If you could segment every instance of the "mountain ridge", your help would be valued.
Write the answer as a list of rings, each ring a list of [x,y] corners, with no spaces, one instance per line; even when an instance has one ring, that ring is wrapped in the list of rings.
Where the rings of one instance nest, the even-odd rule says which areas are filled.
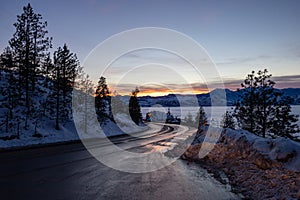
[[[156,105],[160,105],[165,107],[188,106],[199,106],[197,105],[206,106],[211,106],[211,94],[214,94],[214,99],[218,99],[218,95],[221,95],[219,99],[222,101],[218,101],[213,105],[222,105],[233,106],[239,100],[239,96],[238,91],[233,91],[229,89],[225,88],[226,100],[221,97],[223,96],[222,91],[223,89],[217,88],[211,92],[200,94],[196,94],[194,95],[190,94],[186,95],[180,94],[170,94],[162,96],[142,96],[138,97],[141,107],[150,107]],[[291,105],[300,105],[300,88],[285,88],[281,89],[275,88],[283,93],[283,97],[290,97],[292,100]]]

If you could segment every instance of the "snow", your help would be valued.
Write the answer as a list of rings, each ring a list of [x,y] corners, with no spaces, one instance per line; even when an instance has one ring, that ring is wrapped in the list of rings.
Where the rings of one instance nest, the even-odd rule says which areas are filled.
[[[16,147],[26,147],[41,144],[46,144],[63,142],[68,141],[74,141],[79,139],[75,128],[73,123],[70,122],[65,124],[65,126],[61,126],[59,131],[54,128],[55,126],[55,122],[53,121],[48,121],[48,123],[42,127],[38,129],[38,132],[41,133],[41,137],[33,137],[33,132],[31,128],[27,131],[21,133],[19,139],[5,140],[0,140],[0,149],[8,149]],[[6,135],[11,135],[11,133],[10,133]]]
[[[97,133],[91,134],[83,134],[79,137],[75,126],[72,121],[66,123],[60,126],[60,130],[55,129],[55,120],[50,120],[46,122],[40,127],[38,129],[38,133],[40,133],[42,137],[33,137],[33,129],[31,128],[27,131],[20,133],[20,139],[15,138],[11,140],[0,140],[0,149],[10,149],[18,147],[27,147],[35,145],[47,144],[56,143],[60,143],[73,141],[77,141],[81,139],[85,139],[107,137],[121,135],[126,134],[124,133],[130,134],[134,134],[140,132],[145,131],[150,128],[146,126],[138,126],[134,124],[130,118],[124,114],[117,114],[115,117],[117,124],[109,120],[106,121],[104,125],[101,126],[102,134],[95,134]],[[1,134],[1,136],[10,135],[12,134],[10,133],[6,134]],[[121,121],[123,123],[117,123]]]
[[[137,126],[132,120],[128,120],[130,119],[130,116],[129,116],[124,113],[117,113],[115,116],[116,125],[125,133],[128,134],[132,134],[145,131],[147,130],[147,127],[145,126]],[[109,127],[111,127],[110,125]],[[112,132],[114,132],[113,130]]]
[[[184,158],[191,159],[195,159],[199,161],[201,165],[216,174],[223,172],[228,176],[230,183],[237,192],[241,192],[247,199],[300,199],[300,143],[284,138],[264,138],[257,136],[252,133],[242,130],[224,129],[219,140],[212,151],[207,156],[202,159],[198,157],[199,152],[206,148],[204,139],[207,128],[203,128],[203,132],[197,134],[195,141],[188,149],[184,155]]]
[[[291,140],[286,138],[281,138],[281,137],[273,139],[269,138],[263,138],[255,135],[247,131],[242,130],[238,130],[226,129],[226,133],[221,137],[224,137],[228,143],[233,145],[242,141],[247,143],[255,150],[267,158],[280,163],[287,169],[295,171],[300,173],[300,143]]]

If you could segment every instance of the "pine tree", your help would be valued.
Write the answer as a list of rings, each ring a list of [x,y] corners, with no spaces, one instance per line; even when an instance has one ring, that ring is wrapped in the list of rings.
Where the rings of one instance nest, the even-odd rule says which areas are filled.
[[[102,123],[104,123],[107,118],[111,118],[111,111],[110,96],[110,92],[108,86],[106,82],[106,78],[102,76],[101,76],[98,82],[98,85],[96,89],[95,96],[95,107],[98,118],[98,120]]]
[[[254,125],[255,127],[255,109],[254,111],[255,103],[255,99],[257,98],[257,94],[255,91],[256,86],[255,79],[255,71],[252,71],[252,73],[247,75],[246,79],[245,79],[244,83],[241,84],[241,87],[245,90],[238,90],[240,93],[241,101],[237,103],[235,111],[235,116],[237,119],[239,123],[242,128],[251,132],[255,131]]]
[[[71,118],[71,93],[74,86],[76,76],[78,73],[79,66],[79,62],[75,54],[70,52],[70,51],[65,43],[64,46],[57,49],[54,53],[54,69],[53,73],[54,83],[54,88],[53,92],[55,93],[56,103],[56,129],[59,129],[59,121],[65,121]]]
[[[138,100],[137,96],[140,91],[137,86],[136,89],[132,91],[129,101],[129,113],[131,117],[131,118],[135,124],[140,125],[142,122],[142,118],[141,109]]]
[[[25,82],[25,103],[27,110],[27,116],[29,113],[30,93],[35,91],[36,77],[40,70],[41,63],[48,52],[47,52],[51,45],[51,40],[53,39],[46,36],[48,32],[46,29],[48,23],[42,21],[42,16],[39,14],[35,14],[30,4],[29,4],[23,8],[23,13],[17,16],[17,21],[14,25],[16,29],[12,39],[8,42],[11,48],[15,57],[15,65],[18,69],[19,73],[19,89]]]
[[[8,72],[14,70],[15,70],[14,57],[13,53],[10,47],[6,47],[3,52],[0,56],[0,60],[1,72],[2,74],[2,70],[4,72]]]
[[[203,107],[201,105],[197,114],[195,118],[195,121],[198,125],[198,130],[202,129],[203,127],[207,125],[207,117]]]
[[[45,59],[43,63],[42,62],[41,72],[44,77],[45,77],[44,82],[44,87],[49,88],[50,90],[50,86],[49,83],[53,77],[53,73],[55,69],[54,66],[53,62],[52,61],[50,53],[45,57]]]
[[[226,112],[223,116],[223,118],[221,122],[222,127],[225,128],[235,129],[235,121],[233,116],[231,112],[227,111]]]
[[[240,127],[256,134],[263,137],[266,137],[266,134],[272,135],[273,134],[278,135],[278,131],[273,128],[277,126],[275,122],[278,124],[282,124],[280,131],[285,130],[296,129],[297,125],[293,123],[295,116],[290,115],[289,103],[282,98],[282,93],[274,89],[275,82],[271,80],[271,76],[266,69],[262,71],[258,71],[256,75],[254,70],[248,75],[245,80],[241,85],[242,89],[239,91],[241,100],[237,104],[235,108],[234,115],[236,117]],[[284,123],[280,122],[280,118],[285,119]],[[281,133],[284,134],[291,134],[289,133]]]
[[[284,98],[282,98],[275,107],[274,110],[274,117],[272,121],[272,125],[270,129],[270,132],[277,136],[286,137],[292,139],[296,139],[295,135],[293,134],[300,132],[298,124],[297,126],[298,117],[300,116],[291,114],[291,107],[290,105],[291,99],[288,97]]]
[[[13,114],[16,107],[19,103],[20,97],[20,93],[18,85],[16,84],[17,78],[17,73],[15,73],[14,55],[10,48],[11,47],[7,47],[1,55],[0,58],[0,63],[2,67],[1,71],[5,72],[3,75],[3,79],[6,80],[2,86],[1,85],[0,91],[1,95],[5,98],[3,98],[1,103],[1,107],[4,108],[8,109],[8,115],[10,120],[13,120]]]

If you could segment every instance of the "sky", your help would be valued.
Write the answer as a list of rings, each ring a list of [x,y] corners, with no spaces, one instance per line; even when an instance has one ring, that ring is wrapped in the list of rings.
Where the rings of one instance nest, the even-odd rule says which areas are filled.
[[[198,93],[205,92],[209,88],[218,87],[219,79],[214,82],[205,71],[199,75],[191,65],[178,55],[156,49],[145,49],[133,51],[119,56],[105,72],[95,68],[101,62],[91,57],[99,45],[116,34],[132,29],[147,27],[157,27],[174,30],[194,40],[203,48],[204,55],[213,65],[226,87],[235,90],[250,71],[267,68],[277,83],[276,87],[282,88],[293,87],[300,87],[300,1],[294,0],[279,1],[275,0],[253,1],[155,1],[133,1],[124,1],[70,0],[60,1],[34,0],[30,1],[14,0],[1,0],[0,25],[0,50],[4,49],[7,45],[15,30],[13,24],[16,20],[16,15],[21,14],[23,5],[30,3],[36,13],[40,13],[48,23],[49,36],[53,37],[53,51],[65,43],[69,46],[72,52],[76,53],[81,63],[86,65],[86,71],[95,82],[102,75],[106,76],[109,85],[120,93],[127,93],[137,86],[141,87],[145,94],[159,95],[167,93]],[[122,43],[113,48],[122,47]],[[92,61],[94,68],[89,66]],[[152,38],[154,43],[157,38]],[[174,44],[179,42],[174,39]]]

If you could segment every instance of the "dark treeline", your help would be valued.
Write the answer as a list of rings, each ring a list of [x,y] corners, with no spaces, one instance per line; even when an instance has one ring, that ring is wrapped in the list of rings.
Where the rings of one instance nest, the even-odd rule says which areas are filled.
[[[72,122],[72,91],[75,89],[85,94],[79,109],[85,110],[83,117],[85,131],[90,120],[88,115],[89,109],[95,109],[100,125],[105,124],[107,120],[115,122],[113,117],[111,104],[113,99],[114,106],[118,111],[126,112],[126,105],[116,95],[112,95],[106,82],[106,78],[100,77],[98,84],[95,89],[88,75],[84,73],[75,53],[70,50],[66,43],[56,49],[53,54],[50,53],[53,38],[48,36],[47,23],[40,14],[35,13],[30,4],[23,8],[23,13],[17,16],[17,21],[13,24],[15,28],[15,32],[0,56],[0,132],[12,133],[11,137],[5,139],[18,138],[23,131],[28,131],[33,132],[33,136],[41,137],[42,136],[37,130],[42,126],[47,129],[49,126],[58,130],[68,122]],[[140,110],[136,95],[137,91],[131,97],[130,117],[138,124],[142,121]],[[88,105],[87,98],[94,98],[95,105]]]
[[[38,126],[43,120],[47,119],[54,120],[56,129],[60,129],[60,123],[64,123],[72,118],[71,105],[71,93],[74,86],[75,77],[82,73],[79,62],[75,54],[71,52],[67,44],[57,48],[51,56],[50,50],[52,47],[52,38],[48,36],[47,26],[47,22],[43,20],[41,15],[34,12],[33,8],[29,4],[23,8],[23,13],[17,16],[17,21],[13,24],[15,28],[15,32],[0,57],[0,72],[1,84],[0,92],[1,110],[0,115],[1,123],[1,130],[8,132],[15,132],[19,135],[22,128],[31,130],[34,125],[35,135]]]

